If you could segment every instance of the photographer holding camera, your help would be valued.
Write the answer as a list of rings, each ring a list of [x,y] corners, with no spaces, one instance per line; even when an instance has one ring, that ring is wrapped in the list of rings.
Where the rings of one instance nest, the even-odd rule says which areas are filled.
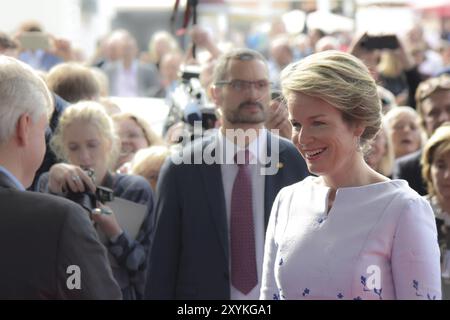
[[[401,74],[405,81],[407,90],[402,92],[397,98],[401,104],[405,104],[415,108],[415,92],[423,77],[419,72],[417,66],[413,62],[402,42],[395,34],[385,35],[369,35],[367,32],[355,37],[349,49],[349,53],[359,58],[369,69],[373,77],[378,84],[388,89],[393,90],[388,83],[387,79],[383,79],[380,74],[380,64],[381,53],[388,53],[395,62],[401,69]]]
[[[97,229],[108,238],[106,245],[110,256],[113,273],[121,288],[124,299],[141,299],[143,292],[147,266],[147,259],[150,242],[149,232],[153,205],[153,195],[150,185],[144,178],[136,176],[117,174],[110,171],[118,156],[120,145],[119,139],[115,133],[113,121],[105,112],[102,106],[95,102],[87,101],[72,105],[65,110],[61,117],[55,135],[50,143],[57,156],[67,162],[53,165],[49,172],[41,176],[38,183],[38,190],[62,195],[78,203],[88,211]],[[135,240],[119,224],[114,212],[103,203],[111,200],[112,195],[124,199],[147,206],[146,214]]]

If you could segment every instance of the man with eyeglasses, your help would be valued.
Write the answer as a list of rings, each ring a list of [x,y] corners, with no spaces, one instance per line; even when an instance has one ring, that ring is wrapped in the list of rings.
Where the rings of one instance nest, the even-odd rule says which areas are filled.
[[[444,74],[438,77],[428,79],[420,84],[416,92],[416,107],[421,119],[421,126],[429,138],[437,128],[445,122],[450,120],[450,75]],[[425,183],[421,177],[422,167],[420,160],[422,156],[422,150],[413,153],[400,158],[396,161],[393,174],[393,178],[407,180],[411,188],[412,188],[422,195],[427,194]]]
[[[177,164],[173,157],[166,162],[161,170],[157,188],[156,223],[152,240],[146,297],[150,299],[259,299],[265,231],[274,199],[280,189],[304,178],[307,174],[306,166],[299,153],[290,142],[266,130],[263,125],[269,113],[270,85],[267,64],[262,55],[250,49],[236,49],[222,55],[217,61],[213,76],[212,98],[222,113],[222,126],[216,134],[196,141],[184,149],[182,155],[185,160],[198,160],[193,163],[186,161]],[[265,171],[268,166],[277,169]]]

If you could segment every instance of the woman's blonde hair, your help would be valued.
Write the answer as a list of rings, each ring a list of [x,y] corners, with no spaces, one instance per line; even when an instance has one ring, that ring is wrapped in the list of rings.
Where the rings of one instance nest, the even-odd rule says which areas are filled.
[[[394,149],[393,145],[392,140],[389,135],[386,126],[383,122],[377,135],[382,134],[384,134],[385,138],[385,145],[386,151],[384,155],[382,157],[378,165],[377,172],[378,172],[387,177],[391,176],[393,172],[394,164],[395,160]]]
[[[120,147],[120,140],[116,132],[112,119],[105,111],[103,106],[97,102],[89,101],[82,101],[68,107],[63,113],[60,119],[55,133],[50,142],[50,146],[60,160],[68,161],[67,152],[67,146],[64,145],[64,138],[67,127],[77,121],[81,121],[84,123],[88,123],[94,126],[98,129],[99,134],[103,141],[109,143],[111,147],[107,165],[109,169],[113,168],[119,155]]]
[[[422,168],[422,178],[426,181],[427,185],[428,194],[432,196],[436,195],[436,191],[433,186],[433,182],[431,176],[431,168],[435,160],[440,157],[449,152],[450,152],[450,122],[446,122],[437,129],[427,142],[424,147],[422,156],[421,160]]]
[[[360,138],[360,147],[364,153],[370,148],[370,142],[378,132],[381,124],[381,105],[375,82],[366,66],[357,58],[347,53],[333,50],[329,50],[311,55],[286,67],[281,73],[281,85],[284,97],[297,92],[325,100],[342,112],[344,121],[350,124],[358,124],[363,125],[365,129]]]
[[[115,121],[127,120],[131,120],[135,122],[142,130],[149,146],[158,145],[163,145],[164,143],[163,139],[157,134],[154,132],[150,125],[146,120],[139,116],[129,112],[125,112],[121,113],[113,114],[112,119]]]
[[[131,166],[131,174],[139,175],[147,178],[149,172],[156,164],[160,167],[167,157],[171,155],[171,152],[168,146],[150,146],[152,147],[142,149],[137,152],[133,159]]]
[[[400,61],[395,55],[393,52],[389,51],[383,51],[381,54],[380,62],[377,67],[378,71],[385,76],[390,77],[392,78],[401,76],[403,73],[403,67]]]

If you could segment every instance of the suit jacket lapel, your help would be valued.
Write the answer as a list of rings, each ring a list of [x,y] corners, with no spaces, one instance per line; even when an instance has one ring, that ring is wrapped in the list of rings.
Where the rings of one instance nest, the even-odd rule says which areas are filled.
[[[224,192],[222,178],[221,168],[219,164],[214,164],[210,165],[204,164],[198,165],[201,175],[204,186],[205,193],[209,206],[209,211],[221,243],[226,258],[228,261],[228,224],[226,214],[226,209]],[[217,137],[213,135],[212,140],[202,144],[202,152],[206,146],[207,146],[215,151],[217,144]]]

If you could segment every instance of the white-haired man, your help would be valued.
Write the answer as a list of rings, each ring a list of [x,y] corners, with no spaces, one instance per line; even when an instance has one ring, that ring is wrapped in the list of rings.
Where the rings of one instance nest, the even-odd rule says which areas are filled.
[[[13,58],[0,55],[0,251],[2,255],[0,266],[0,299],[121,299],[121,291],[113,278],[104,247],[100,244],[91,223],[81,207],[67,200],[49,195],[29,192],[24,189],[31,185],[36,171],[42,162],[45,151],[45,131],[48,124],[48,116],[52,110],[52,98],[45,84],[31,68]]]

